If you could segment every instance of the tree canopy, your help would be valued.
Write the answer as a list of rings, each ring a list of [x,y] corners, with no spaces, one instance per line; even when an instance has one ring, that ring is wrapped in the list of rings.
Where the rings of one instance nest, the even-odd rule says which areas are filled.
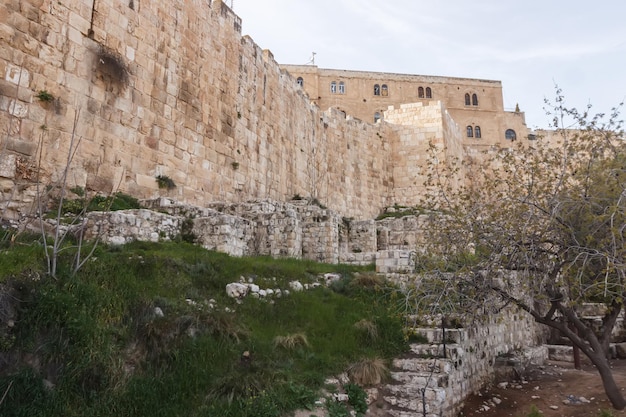
[[[425,203],[439,215],[433,216],[424,252],[446,259],[459,259],[459,253],[472,253],[471,262],[464,263],[457,274],[460,279],[470,283],[474,293],[495,295],[505,303],[513,303],[533,316],[536,321],[558,330],[589,357],[601,374],[609,398],[616,409],[624,409],[626,402],[613,380],[608,362],[608,350],[612,332],[619,314],[623,310],[626,291],[626,144],[620,118],[620,105],[607,114],[592,114],[590,105],[582,112],[567,106],[558,88],[556,102],[548,104],[554,130],[514,142],[508,147],[494,147],[478,158],[456,164],[432,164],[429,182],[431,192]],[[586,303],[602,303],[605,307],[602,328],[596,331],[581,316]],[[468,179],[455,187],[459,173]]]

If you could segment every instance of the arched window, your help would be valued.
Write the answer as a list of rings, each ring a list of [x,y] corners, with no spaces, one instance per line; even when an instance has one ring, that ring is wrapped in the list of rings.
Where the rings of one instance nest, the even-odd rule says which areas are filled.
[[[478,126],[477,125],[474,129],[474,135],[477,139],[481,138],[481,128]]]
[[[345,83],[342,81],[340,81],[339,84],[339,94],[345,94]]]
[[[466,133],[467,137],[471,138],[472,136],[473,138],[473,130],[472,126],[467,126],[466,129]]]
[[[465,104],[466,106],[470,106],[471,104],[471,100],[470,95],[471,94],[467,93],[465,95]]]
[[[375,84],[374,87],[374,94],[375,96],[379,96],[380,94],[380,86],[377,84]]]
[[[424,98],[424,88],[420,86],[418,89],[418,98]]]
[[[381,88],[381,92],[382,96],[388,96],[388,86],[385,84],[383,84]]]
[[[301,87],[303,87],[304,81],[302,77],[298,77],[297,80],[297,84]]]
[[[516,133],[515,131],[511,129],[507,129],[505,133],[505,139],[508,140],[515,141],[516,139]]]
[[[477,94],[473,93],[475,94],[472,94],[472,105],[474,106],[478,106],[478,101]]]
[[[333,93],[333,94],[337,92],[337,85],[336,81],[332,81],[330,85],[330,92]]]
[[[381,113],[379,112],[375,112],[374,117],[374,123],[375,123],[379,122],[382,118]]]
[[[426,87],[426,98],[432,98],[432,91],[430,87]]]

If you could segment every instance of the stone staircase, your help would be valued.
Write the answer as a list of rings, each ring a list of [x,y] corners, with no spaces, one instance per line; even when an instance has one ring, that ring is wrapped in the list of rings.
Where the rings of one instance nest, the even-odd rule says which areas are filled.
[[[392,364],[391,375],[392,382],[385,387],[383,398],[390,407],[387,413],[394,417],[451,417],[456,415],[460,409],[461,401],[454,401],[456,386],[463,383],[463,369],[461,365],[466,352],[461,343],[467,338],[464,329],[445,329],[446,344],[443,343],[443,329],[422,328],[413,330],[429,339],[427,343],[414,343],[410,345],[410,352],[401,357],[394,360]]]

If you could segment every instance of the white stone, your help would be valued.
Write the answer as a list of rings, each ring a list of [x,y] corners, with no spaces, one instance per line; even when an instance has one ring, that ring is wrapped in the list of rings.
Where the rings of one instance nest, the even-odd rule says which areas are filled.
[[[333,394],[333,396],[336,401],[342,402],[346,402],[349,400],[349,396],[346,394],[340,393],[337,393]]]
[[[155,316],[160,317],[164,317],[164,314],[161,308],[157,306],[157,307],[154,308],[154,312]]]
[[[14,178],[16,173],[16,163],[17,159],[15,154],[4,154],[0,154],[0,177],[10,178]]]
[[[241,298],[246,296],[248,292],[248,288],[246,285],[239,283],[231,283],[226,286],[226,292],[229,297],[234,298]]]
[[[254,284],[248,284],[248,287],[251,293],[258,293],[260,289],[260,287],[258,285]]]
[[[327,286],[331,285],[332,283],[340,280],[341,279],[341,275],[340,274],[332,273],[327,273],[323,275],[323,277]]]
[[[18,84],[23,87],[27,87],[29,84],[30,74],[27,70],[11,64],[8,64],[5,69],[5,79],[13,84],[18,85]]]
[[[267,295],[267,291],[263,289],[260,289],[258,293],[260,297],[266,297]]]
[[[293,290],[297,292],[302,291],[304,288],[302,284],[298,281],[292,281],[289,283],[289,287]]]
[[[108,243],[112,245],[122,245],[126,243],[126,241],[124,237],[122,236],[112,236],[108,239]]]

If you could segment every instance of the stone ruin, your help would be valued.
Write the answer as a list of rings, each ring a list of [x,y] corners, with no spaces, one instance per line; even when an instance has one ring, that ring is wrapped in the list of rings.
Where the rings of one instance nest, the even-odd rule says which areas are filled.
[[[306,259],[328,263],[344,263],[362,265],[375,263],[377,272],[402,287],[420,279],[415,272],[415,250],[419,247],[425,225],[426,215],[413,215],[372,220],[354,220],[345,218],[313,201],[297,200],[286,202],[259,200],[240,203],[213,203],[204,208],[181,204],[171,198],[143,201],[143,209],[87,213],[81,226],[87,239],[98,238],[106,244],[124,244],[133,241],[166,241],[178,237],[184,229],[204,248],[238,256],[262,255]],[[455,325],[441,326],[443,317],[435,314],[426,325],[415,325],[410,331],[421,336],[424,341],[410,344],[411,351],[391,362],[391,383],[368,390],[369,401],[394,417],[453,417],[458,414],[466,397],[492,382],[498,366],[512,366],[518,370],[532,364],[541,364],[545,359],[572,360],[571,347],[563,346],[556,335],[549,335],[527,315],[510,306],[480,323],[468,321]],[[302,290],[298,282],[291,283],[288,289],[263,289],[243,279],[225,289],[230,296],[241,301],[246,297],[266,297],[289,296],[289,292]],[[614,342],[626,341],[626,332],[620,319],[614,334]],[[599,307],[590,305],[587,315],[592,322],[600,317]],[[624,354],[626,344],[614,343],[611,351],[617,356]]]

